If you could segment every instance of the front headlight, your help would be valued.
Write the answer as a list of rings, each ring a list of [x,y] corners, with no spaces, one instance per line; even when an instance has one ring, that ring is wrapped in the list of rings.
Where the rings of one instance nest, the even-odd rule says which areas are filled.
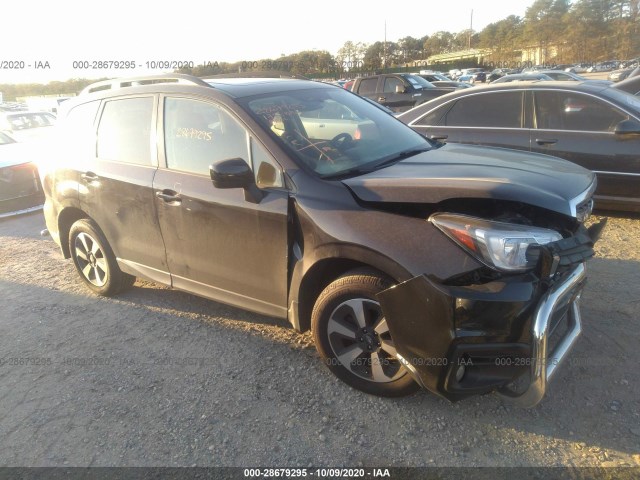
[[[457,244],[481,262],[490,267],[509,272],[522,272],[535,266],[527,261],[526,254],[527,248],[531,245],[542,245],[556,241],[561,240],[562,236],[554,230],[508,223],[491,221],[464,215],[450,214],[433,214],[429,220]]]

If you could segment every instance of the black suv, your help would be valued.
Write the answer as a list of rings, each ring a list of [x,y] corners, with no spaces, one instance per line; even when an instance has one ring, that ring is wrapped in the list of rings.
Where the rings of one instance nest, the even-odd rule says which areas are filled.
[[[584,262],[590,256],[599,228],[585,229],[582,222],[588,215],[596,179],[591,172],[557,158],[502,149],[432,143],[371,103],[346,90],[323,83],[289,79],[209,79],[176,75],[98,82],[64,104],[59,127],[58,157],[41,173],[46,194],[45,215],[48,228],[66,258],[71,257],[83,282],[98,295],[114,295],[141,277],[222,302],[288,320],[299,332],[312,328],[317,349],[329,368],[343,381],[368,393],[392,396],[410,393],[420,385],[452,401],[495,389],[525,405],[536,405],[544,394],[548,380],[581,331],[578,301],[586,276]]]
[[[396,112],[402,112],[428,101],[456,90],[453,86],[437,87],[418,75],[398,73],[400,74],[383,74],[357,78],[352,86],[351,91],[376,102]]]

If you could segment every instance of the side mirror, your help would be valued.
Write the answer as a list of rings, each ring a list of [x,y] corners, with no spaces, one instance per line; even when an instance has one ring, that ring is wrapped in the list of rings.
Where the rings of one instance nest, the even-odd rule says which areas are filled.
[[[633,120],[624,120],[616,125],[614,131],[615,135],[623,135],[640,134],[640,122]]]
[[[261,191],[257,187],[252,170],[246,162],[241,158],[233,158],[216,162],[209,167],[211,180],[216,188],[224,189],[239,188],[243,188],[245,192],[245,200],[254,203],[259,203],[263,196]]]
[[[402,85],[396,85],[395,89],[395,93],[399,94],[404,93],[406,92],[406,88]]]

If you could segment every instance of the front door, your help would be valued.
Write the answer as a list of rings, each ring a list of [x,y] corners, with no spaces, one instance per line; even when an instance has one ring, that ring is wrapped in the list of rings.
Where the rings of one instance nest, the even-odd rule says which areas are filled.
[[[155,200],[173,286],[220,301],[274,316],[286,317],[287,293],[287,265],[288,251],[287,234],[288,192],[283,188],[282,175],[277,164],[266,152],[263,147],[228,110],[217,104],[195,99],[165,97],[163,103],[163,121],[165,168],[160,168],[154,180]],[[258,172],[260,162],[271,162],[278,174],[266,185],[259,183],[264,195],[257,203],[245,197],[244,189],[218,189],[213,186],[208,167],[217,161],[241,157]]]
[[[613,132],[619,122],[629,119],[629,115],[612,105],[592,96],[568,91],[535,91],[534,103],[537,128],[531,130],[531,139],[532,151],[560,157],[596,172],[598,183],[595,196],[596,207],[614,207],[618,204],[630,204],[640,209],[640,200],[637,195],[640,190],[640,135],[618,135]]]

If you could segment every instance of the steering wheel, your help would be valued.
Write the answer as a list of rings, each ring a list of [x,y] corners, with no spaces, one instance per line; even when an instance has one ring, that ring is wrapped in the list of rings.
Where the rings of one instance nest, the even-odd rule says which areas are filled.
[[[344,132],[337,135],[330,141],[330,145],[335,148],[341,151],[345,150],[353,141],[353,137],[348,133]]]

